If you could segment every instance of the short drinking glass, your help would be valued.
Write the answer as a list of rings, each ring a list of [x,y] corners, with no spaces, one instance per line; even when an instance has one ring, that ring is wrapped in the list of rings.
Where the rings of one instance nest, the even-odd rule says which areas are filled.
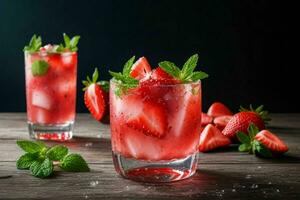
[[[45,140],[67,140],[72,138],[73,126],[75,118],[76,96],[77,55],[77,52],[70,52],[52,53],[45,51],[40,51],[32,53],[25,51],[25,63],[26,85],[27,115],[30,138]]]
[[[110,89],[110,112],[112,147],[113,159],[116,171],[124,177],[138,181],[151,182],[166,182],[175,181],[187,178],[193,175],[197,168],[197,156],[200,133],[201,115],[201,81],[190,83],[146,85],[141,84],[136,88],[130,89],[120,94],[118,91],[117,84],[112,78]]]

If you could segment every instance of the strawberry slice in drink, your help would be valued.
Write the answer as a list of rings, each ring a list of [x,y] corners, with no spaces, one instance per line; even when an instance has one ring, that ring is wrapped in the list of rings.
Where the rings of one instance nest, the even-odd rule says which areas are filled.
[[[139,112],[134,115],[129,117],[126,122],[127,126],[140,131],[147,135],[154,137],[160,138],[163,137],[167,129],[167,124],[166,113],[164,107],[156,103],[152,102],[143,102],[143,107]]]
[[[140,80],[147,76],[151,71],[151,67],[146,58],[145,57],[141,57],[134,63],[131,69],[130,76],[131,76],[136,79]]]
[[[166,72],[160,67],[156,67],[158,68],[152,70],[151,78],[154,79],[174,79],[174,77],[173,77]]]

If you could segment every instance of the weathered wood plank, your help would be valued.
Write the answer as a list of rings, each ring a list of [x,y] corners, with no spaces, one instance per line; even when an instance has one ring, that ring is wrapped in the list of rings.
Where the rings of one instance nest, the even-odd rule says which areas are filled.
[[[40,179],[30,176],[27,171],[16,170],[13,162],[2,162],[0,165],[0,174],[12,174],[12,178],[9,178],[0,180],[0,199],[9,198],[49,198],[54,197],[59,199],[88,198],[105,198],[103,197],[125,199],[129,198],[140,199],[174,199],[174,197],[187,199],[200,198],[218,199],[222,198],[227,199],[247,199],[251,194],[251,198],[276,198],[290,199],[299,197],[300,193],[299,166],[292,164],[275,164],[265,165],[255,164],[251,165],[245,164],[236,165],[234,164],[220,165],[204,164],[200,165],[196,175],[190,179],[173,183],[155,185],[148,183],[139,183],[124,179],[120,177],[112,170],[113,166],[110,164],[91,164],[92,172],[88,173],[73,173],[59,172],[55,177],[48,179]]]
[[[0,113],[0,176],[11,176],[0,180],[0,199],[86,199],[169,199],[251,199],[255,198],[260,199],[264,198],[271,199],[298,199],[300,195],[300,177],[299,173],[300,167],[300,114],[272,114],[273,120],[269,127],[281,137],[290,146],[290,151],[285,157],[269,160],[257,158],[251,155],[237,152],[235,147],[220,151],[200,155],[198,170],[195,176],[190,179],[174,183],[162,184],[139,183],[124,179],[118,176],[113,168],[110,143],[109,126],[98,123],[87,114],[78,114],[75,132],[76,136],[73,140],[64,143],[73,151],[81,153],[87,160],[91,166],[92,172],[88,173],[72,173],[58,172],[58,175],[49,179],[40,179],[32,177],[28,171],[16,170],[15,161],[21,153],[15,143],[17,139],[29,139],[26,124],[26,117],[24,113]],[[46,142],[52,146],[56,142]]]

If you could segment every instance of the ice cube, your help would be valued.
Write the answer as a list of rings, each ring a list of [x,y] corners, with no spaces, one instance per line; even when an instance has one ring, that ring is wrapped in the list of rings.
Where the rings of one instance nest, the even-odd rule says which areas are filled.
[[[46,112],[44,110],[40,109],[38,109],[35,114],[36,114],[36,122],[39,123],[43,124],[46,123],[47,119],[46,121]]]
[[[51,97],[48,96],[44,91],[40,90],[34,90],[32,93],[32,105],[43,108],[49,110],[50,110],[52,106],[52,102]]]
[[[71,53],[65,53],[62,57],[62,61],[65,66],[70,66],[72,63],[73,57]]]

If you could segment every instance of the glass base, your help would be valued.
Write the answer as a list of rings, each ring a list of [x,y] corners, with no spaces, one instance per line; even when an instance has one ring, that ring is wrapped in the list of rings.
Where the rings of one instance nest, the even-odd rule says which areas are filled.
[[[72,139],[73,133],[74,122],[70,122],[62,124],[54,124],[50,125],[40,124],[28,122],[29,133],[31,138],[41,140],[47,140],[64,141]]]
[[[184,158],[175,160],[167,161],[150,162],[143,160],[138,160],[125,157],[119,154],[113,152],[113,160],[116,171],[125,178],[143,182],[168,182],[177,181],[188,178],[194,174],[197,168],[197,164],[198,160],[197,153],[195,153]]]

